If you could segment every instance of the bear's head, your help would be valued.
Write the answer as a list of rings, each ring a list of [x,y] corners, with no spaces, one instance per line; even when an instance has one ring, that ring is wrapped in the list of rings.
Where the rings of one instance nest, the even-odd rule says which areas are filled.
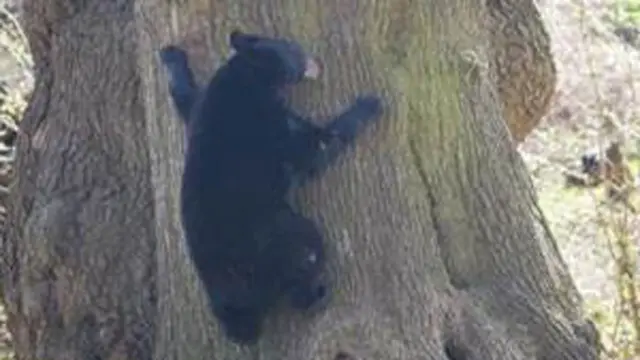
[[[272,86],[282,86],[295,84],[305,79],[314,79],[319,76],[320,70],[318,63],[305,52],[297,42],[280,38],[273,38],[252,34],[244,33],[235,29],[230,35],[229,39],[232,47],[236,52],[235,56],[241,59],[243,64],[250,67],[252,75]]]

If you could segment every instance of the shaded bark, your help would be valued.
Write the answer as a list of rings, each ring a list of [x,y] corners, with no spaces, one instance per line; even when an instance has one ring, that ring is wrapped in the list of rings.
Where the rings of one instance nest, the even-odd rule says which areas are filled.
[[[7,229],[2,248],[2,282],[10,326],[18,359],[150,359],[155,317],[155,235],[153,231],[153,206],[143,104],[140,98],[140,82],[135,65],[135,36],[132,4],[125,2],[28,1],[24,3],[25,8],[24,21],[36,64],[36,85],[22,124],[16,167],[17,180],[12,189]]]
[[[3,259],[3,282],[12,327],[22,358],[87,359],[99,350],[100,359],[147,359],[152,345],[157,359],[425,359],[593,359],[593,332],[582,318],[580,299],[537,206],[532,185],[504,125],[504,115],[495,66],[486,66],[496,50],[485,3],[465,0],[425,1],[262,0],[160,1],[31,1],[27,28],[37,64],[37,83],[19,141],[19,159]],[[282,313],[269,319],[264,340],[254,349],[238,349],[220,336],[185,251],[177,213],[177,200],[182,159],[182,128],[171,105],[155,51],[171,41],[186,44],[202,80],[216,68],[228,53],[227,34],[240,23],[243,30],[297,37],[322,60],[326,74],[320,81],[299,86],[291,96],[294,107],[320,117],[336,112],[359,93],[374,91],[386,97],[387,113],[381,124],[366,132],[355,147],[329,171],[297,193],[300,209],[319,223],[328,239],[335,294],[328,310],[313,315]]]

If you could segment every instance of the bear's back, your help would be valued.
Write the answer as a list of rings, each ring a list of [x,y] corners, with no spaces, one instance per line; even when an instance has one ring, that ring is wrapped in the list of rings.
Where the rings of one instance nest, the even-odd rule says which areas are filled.
[[[219,70],[206,89],[189,124],[186,154],[181,194],[182,210],[186,228],[191,233],[215,233],[240,231],[242,227],[250,226],[263,215],[282,205],[289,184],[283,165],[282,145],[288,141],[289,132],[286,109],[275,92],[252,82],[250,77],[232,73],[239,70],[225,65]]]

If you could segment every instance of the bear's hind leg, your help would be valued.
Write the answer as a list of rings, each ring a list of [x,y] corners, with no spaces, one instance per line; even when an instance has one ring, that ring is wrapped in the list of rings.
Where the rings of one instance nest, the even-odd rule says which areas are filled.
[[[214,314],[218,318],[227,337],[238,344],[249,345],[255,344],[258,340],[262,331],[262,325],[265,315],[262,309],[238,306],[234,304],[217,304],[213,310]]]
[[[329,290],[327,284],[323,281],[319,279],[314,279],[313,281],[297,283],[290,287],[288,295],[291,306],[296,309],[303,310],[309,310],[324,307],[324,305],[328,303],[329,297]]]

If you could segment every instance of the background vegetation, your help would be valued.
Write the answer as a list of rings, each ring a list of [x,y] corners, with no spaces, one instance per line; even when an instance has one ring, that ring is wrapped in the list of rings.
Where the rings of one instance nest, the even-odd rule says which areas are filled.
[[[12,167],[14,158],[14,142],[19,122],[26,107],[26,103],[33,84],[31,60],[25,38],[19,26],[18,20],[15,15],[14,7],[7,3],[0,3],[0,152],[0,226],[4,225],[6,212],[6,195],[8,191],[8,185],[13,173]],[[12,359],[11,346],[11,338],[6,327],[6,317],[0,302],[0,360],[7,360]]]
[[[563,172],[577,167],[580,155],[589,148],[602,148],[612,139],[624,139],[624,148],[635,175],[640,177],[640,86],[640,15],[640,0],[538,0],[539,5],[553,42],[553,50],[560,77],[552,109],[543,122],[521,146],[520,150],[527,163],[537,188],[541,205],[547,215],[564,257],[579,288],[586,300],[586,308],[598,326],[602,336],[605,359],[640,359],[640,230],[640,216],[607,203],[601,189],[586,190],[566,188]],[[33,83],[31,64],[26,43],[8,4],[3,4],[0,12],[0,206],[4,203],[13,160],[13,143],[20,118]],[[10,359],[10,337],[4,325],[5,320],[0,307],[0,360]],[[639,189],[630,200],[640,210]],[[0,221],[4,220],[4,210],[0,207]]]
[[[637,178],[640,167],[640,71],[640,0],[542,0],[539,4],[552,39],[554,56],[559,72],[559,83],[551,112],[520,148],[536,184],[540,201],[575,281],[586,301],[586,308],[598,326],[603,340],[605,359],[640,359],[640,265],[637,260],[640,249],[640,216],[606,204],[603,190],[566,189],[562,172],[577,166],[581,153],[590,148],[601,148],[611,139],[622,139],[632,170]],[[636,191],[630,200],[638,209],[638,186],[636,177]]]

